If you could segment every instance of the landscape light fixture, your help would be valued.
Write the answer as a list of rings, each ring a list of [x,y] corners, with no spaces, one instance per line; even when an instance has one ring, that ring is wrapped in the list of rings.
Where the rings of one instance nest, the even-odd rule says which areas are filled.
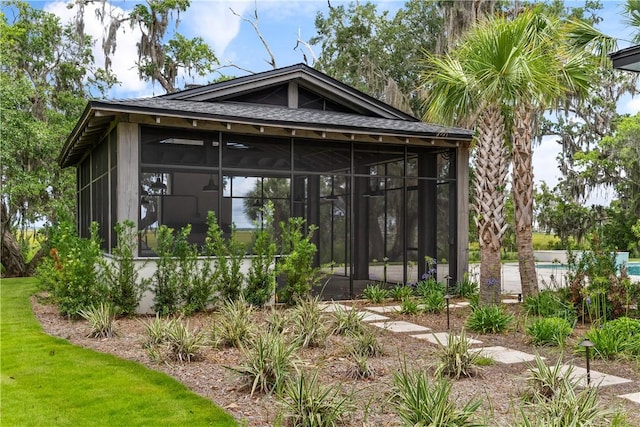
[[[450,300],[452,297],[452,295],[446,294],[444,297],[446,301],[446,306],[447,326],[447,330],[450,330]]]
[[[587,381],[587,387],[588,385],[589,387],[591,378],[590,373],[590,348],[595,346],[595,344],[589,340],[585,338],[579,345],[585,348],[586,361]]]

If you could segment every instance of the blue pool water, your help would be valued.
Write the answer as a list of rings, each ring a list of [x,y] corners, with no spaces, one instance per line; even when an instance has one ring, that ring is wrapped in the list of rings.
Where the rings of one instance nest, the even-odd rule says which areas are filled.
[[[640,276],[640,263],[636,262],[632,262],[627,264],[627,268],[629,276],[630,275]],[[564,264],[537,264],[535,267],[545,269],[551,269],[566,270],[567,266]]]

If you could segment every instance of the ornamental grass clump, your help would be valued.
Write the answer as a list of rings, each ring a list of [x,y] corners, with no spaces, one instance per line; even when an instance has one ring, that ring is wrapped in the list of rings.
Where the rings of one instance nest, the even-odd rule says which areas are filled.
[[[296,337],[302,347],[317,347],[323,345],[330,332],[329,328],[325,324],[322,311],[319,302],[319,297],[307,297],[298,299],[293,311],[293,329]]]
[[[299,347],[299,342],[279,333],[271,331],[263,331],[252,336],[249,341],[240,347],[244,358],[244,364],[237,368],[227,368],[243,376],[246,381],[252,395],[257,391],[265,393],[280,392],[286,380],[297,367],[296,352]]]
[[[141,322],[145,329],[146,335],[146,342],[142,345],[146,348],[153,348],[161,345],[167,341],[168,331],[172,326],[172,324],[175,320],[167,318],[168,319],[162,319],[157,313],[156,316],[151,320],[147,322]]]
[[[115,309],[109,304],[105,303],[101,303],[96,306],[92,306],[85,310],[80,310],[79,315],[90,323],[91,331],[88,335],[88,337],[95,338],[109,338],[116,335],[114,323],[115,323]]]
[[[213,317],[212,324],[211,340],[214,346],[221,346],[238,347],[248,340],[253,332],[253,324],[251,318],[253,310],[252,306],[248,305],[241,295],[237,300],[228,300],[222,304],[218,314]]]
[[[484,305],[476,308],[468,317],[466,323],[467,328],[484,334],[491,333],[499,333],[505,330],[515,317],[507,312],[501,306],[495,305]]]
[[[400,306],[400,313],[410,315],[414,315],[420,313],[421,309],[417,300],[413,298],[409,297],[403,299]]]
[[[340,388],[334,385],[321,385],[318,380],[318,371],[310,375],[303,372],[294,379],[286,383],[280,401],[284,411],[285,424],[297,427],[332,427],[344,424],[344,418],[353,409],[351,396],[342,394]]]
[[[361,313],[354,307],[347,309],[340,307],[342,306],[337,305],[335,310],[332,312],[333,322],[332,334],[339,335],[357,334],[364,330],[365,326],[363,320],[363,314]]]
[[[439,378],[434,384],[430,383],[428,372],[424,370],[409,370],[404,362],[399,372],[394,372],[393,387],[393,396],[392,401],[396,411],[406,426],[469,426],[484,425],[474,421],[475,415],[481,404],[481,400],[473,400],[466,403],[462,408],[458,408],[451,397],[452,385],[447,379]]]
[[[462,329],[459,335],[448,333],[447,343],[441,343],[438,339],[439,348],[438,357],[440,361],[436,370],[436,375],[440,376],[442,375],[457,379],[461,377],[472,377],[476,372],[474,368],[477,360],[480,354],[479,350],[471,351],[471,344],[467,337],[464,329]]]
[[[368,357],[377,357],[382,356],[384,352],[382,346],[378,340],[376,334],[368,328],[364,328],[361,332],[352,335],[352,354],[360,355]]]
[[[199,351],[203,344],[205,336],[200,331],[194,330],[190,330],[188,321],[184,323],[180,320],[175,320],[167,330],[167,341],[169,354],[172,359],[181,362],[190,362],[196,359]]]

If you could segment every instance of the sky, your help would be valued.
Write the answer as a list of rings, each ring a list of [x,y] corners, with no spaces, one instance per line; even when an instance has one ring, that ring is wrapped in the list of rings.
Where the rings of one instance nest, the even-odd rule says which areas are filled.
[[[248,73],[239,69],[257,72],[269,70],[268,55],[251,25],[240,18],[253,19],[254,9],[257,5],[259,27],[275,57],[278,67],[303,62],[303,51],[309,58],[320,53],[318,47],[312,47],[313,53],[301,46],[294,51],[298,38],[306,42],[315,35],[314,21],[318,12],[326,15],[328,11],[328,0],[192,0],[191,6],[186,13],[180,14],[179,32],[188,37],[201,37],[211,46],[222,65],[233,64],[240,68],[227,67],[220,71],[227,75],[243,75]],[[108,98],[127,98],[158,95],[164,92],[158,84],[154,86],[139,79],[133,63],[137,57],[136,43],[139,39],[139,30],[123,27],[124,31],[118,36],[117,51],[113,58],[113,69],[121,83],[108,94]],[[534,178],[537,183],[545,181],[552,189],[561,175],[556,160],[559,148],[556,138],[548,136],[534,150]],[[604,19],[599,25],[600,31],[618,38],[619,49],[630,46],[631,30],[623,23],[621,1],[603,0],[604,9],[599,15]],[[86,15],[86,29],[97,41],[94,55],[98,63],[103,63],[104,59],[99,41],[102,37],[102,27],[95,17],[95,13],[89,5]],[[63,21],[70,20],[76,11],[68,8],[65,1],[31,2],[60,16]],[[640,95],[634,98],[625,97],[618,103],[618,112],[634,114],[640,111]],[[378,10],[389,10],[392,14],[404,4],[404,0],[378,0]],[[107,7],[113,7],[115,11],[128,11],[141,1],[128,0],[109,3]],[[587,204],[608,204],[612,195],[601,192],[593,195]],[[185,77],[177,85],[181,88],[186,83],[206,83],[214,77],[193,79]],[[583,1],[565,1],[567,6],[583,6]],[[344,1],[331,0],[332,5],[348,4]]]

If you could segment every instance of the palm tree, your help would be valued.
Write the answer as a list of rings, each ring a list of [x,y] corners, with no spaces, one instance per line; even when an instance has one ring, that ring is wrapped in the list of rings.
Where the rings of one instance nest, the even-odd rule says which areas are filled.
[[[461,43],[443,58],[428,55],[424,84],[428,94],[425,103],[425,119],[465,125],[475,124],[476,130],[475,149],[475,209],[481,256],[480,279],[480,299],[482,304],[496,303],[500,302],[501,280],[500,251],[504,232],[507,228],[504,212],[506,179],[509,159],[507,150],[510,124],[514,123],[515,107],[521,100],[531,96],[531,87],[549,88],[553,80],[544,72],[546,55],[541,46],[531,42],[535,36],[534,27],[521,18],[510,21],[504,18],[492,18],[479,24],[461,39]]]

